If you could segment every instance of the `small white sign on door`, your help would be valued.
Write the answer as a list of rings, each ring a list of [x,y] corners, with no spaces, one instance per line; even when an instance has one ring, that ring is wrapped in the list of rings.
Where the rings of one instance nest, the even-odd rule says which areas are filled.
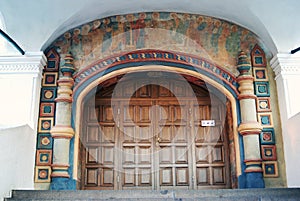
[[[215,120],[201,120],[201,126],[206,127],[211,126],[215,126]]]

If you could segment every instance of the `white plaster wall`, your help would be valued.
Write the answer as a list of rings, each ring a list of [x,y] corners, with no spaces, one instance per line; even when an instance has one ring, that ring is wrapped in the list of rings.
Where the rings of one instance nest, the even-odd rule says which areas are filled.
[[[10,196],[11,190],[14,189],[33,189],[34,185],[34,174],[35,154],[36,136],[36,132],[28,125],[21,125],[21,126],[6,128],[2,128],[0,131],[0,145],[1,149],[0,160],[0,200],[5,197]]]
[[[286,99],[285,109],[281,110],[283,114],[281,118],[287,118],[283,122],[283,139],[285,155],[286,166],[287,182],[288,187],[300,187],[300,170],[299,172],[300,162],[299,158],[300,150],[300,103],[300,75],[287,75],[289,76],[284,76],[284,80],[282,81],[285,94],[281,99]],[[284,114],[283,110],[286,110],[286,114]]]
[[[34,130],[36,127],[36,120],[37,116],[34,113],[35,107],[39,107],[35,102],[35,93],[34,88],[35,90],[36,79],[32,75],[20,74],[0,74],[0,89],[1,93],[0,108],[1,113],[0,118],[0,127],[4,127],[11,126],[29,124]]]
[[[300,99],[300,53],[296,53],[295,55],[285,54],[279,54],[271,60],[271,66],[275,72],[276,78],[275,76],[276,81],[281,122],[282,124],[282,134],[283,140],[285,161],[286,165],[287,185],[289,187],[300,187],[300,172],[298,169],[300,166],[300,162],[299,158],[300,148],[299,144],[300,142]]]
[[[0,103],[0,186],[0,201],[4,197],[9,196],[11,190],[16,189],[34,189],[34,169],[35,163],[36,141],[38,115],[41,84],[41,72],[46,61],[43,53],[38,52],[36,53],[30,53],[20,56],[0,57],[0,90],[1,94]]]
[[[289,100],[288,100],[289,102],[287,106],[288,107],[287,110],[288,118],[289,118],[295,115],[300,112],[300,74],[298,75],[291,75],[287,76],[286,81],[286,87],[287,93],[286,91]],[[299,63],[299,67],[300,69],[300,65]]]
[[[298,113],[287,121],[285,128],[286,128],[286,134],[284,137],[285,155],[286,162],[287,176],[288,187],[300,187],[300,170],[299,172],[300,162],[299,158],[300,150],[300,113]]]

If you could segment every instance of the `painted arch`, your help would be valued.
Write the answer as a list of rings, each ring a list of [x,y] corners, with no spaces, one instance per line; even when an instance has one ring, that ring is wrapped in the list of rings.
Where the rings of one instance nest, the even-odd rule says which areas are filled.
[[[158,64],[154,62],[145,63],[138,61],[133,60],[126,64],[113,65],[107,68],[103,68],[92,74],[85,79],[86,81],[79,82],[75,84],[73,98],[74,96],[73,107],[73,111],[75,134],[75,141],[74,145],[78,147],[79,140],[80,136],[80,132],[82,106],[85,98],[89,92],[96,88],[99,84],[117,76],[122,75],[128,73],[148,71],[162,71],[187,75],[193,78],[193,81],[203,81],[207,85],[209,85],[216,89],[225,96],[230,102],[230,108],[232,112],[233,126],[234,148],[235,160],[236,164],[234,164],[236,174],[238,174],[234,176],[239,176],[242,174],[241,165],[241,157],[239,137],[237,130],[239,118],[240,118],[238,102],[237,96],[238,94],[236,90],[232,90],[233,85],[225,82],[223,76],[215,77],[211,76],[200,71],[191,66],[192,65],[183,64],[180,62],[175,62],[171,63],[166,61],[162,61]],[[73,177],[77,179],[78,169],[78,155],[79,151],[78,148],[75,148],[74,156]],[[140,54],[146,54],[146,52],[141,51]],[[167,54],[169,53],[164,53],[160,51],[161,54]]]
[[[57,94],[57,86],[56,82],[61,74],[58,69],[65,64],[64,57],[68,54],[72,54],[75,71],[73,75],[74,80],[72,112],[73,127],[75,131],[75,138],[71,140],[70,168],[69,172],[73,179],[77,178],[79,128],[81,107],[85,96],[95,87],[109,78],[126,73],[152,70],[181,73],[203,81],[212,86],[227,97],[230,101],[233,114],[234,138],[236,165],[238,177],[243,173],[243,144],[237,132],[237,127],[240,122],[240,116],[238,98],[239,93],[236,79],[238,72],[236,68],[238,55],[242,49],[250,57],[252,49],[259,45],[261,53],[268,52],[257,36],[249,30],[235,24],[222,20],[206,16],[192,14],[159,12],[139,13],[115,16],[95,20],[74,28],[66,32],[52,43],[47,49],[48,64],[45,69],[41,100],[41,108],[52,107],[51,114],[47,116],[54,122],[55,114],[55,98]],[[47,130],[39,129],[38,143],[47,138],[51,138]],[[41,169],[37,168],[35,182],[46,183],[50,181],[50,174],[45,181],[37,176]],[[52,149],[53,145],[41,145],[38,149]],[[48,96],[51,91],[52,95]]]

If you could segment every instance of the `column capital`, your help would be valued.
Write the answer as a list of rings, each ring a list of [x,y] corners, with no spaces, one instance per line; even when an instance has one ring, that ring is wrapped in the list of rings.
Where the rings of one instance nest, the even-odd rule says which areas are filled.
[[[240,74],[239,77],[241,76],[250,75],[250,73],[251,65],[250,60],[247,55],[244,51],[241,51],[239,54],[238,59],[237,70],[238,70]]]
[[[287,54],[277,54],[271,59],[270,63],[271,67],[275,73],[276,77],[275,76],[275,81],[279,76],[292,75],[300,75],[300,57],[299,55]]]
[[[67,54],[64,59],[65,62],[63,66],[60,67],[60,71],[62,72],[62,75],[57,82],[58,86],[58,92],[57,90],[58,95],[56,99],[55,100],[57,103],[61,102],[65,102],[72,103],[73,100],[72,95],[73,91],[72,89],[74,84],[74,80],[72,76],[73,72],[74,74],[75,69],[73,66],[73,58],[71,54]]]
[[[73,65],[73,58],[71,54],[66,54],[64,58],[65,63],[64,64],[64,65],[60,67],[60,71],[62,72],[64,76],[71,77],[72,75],[75,71],[75,69]]]

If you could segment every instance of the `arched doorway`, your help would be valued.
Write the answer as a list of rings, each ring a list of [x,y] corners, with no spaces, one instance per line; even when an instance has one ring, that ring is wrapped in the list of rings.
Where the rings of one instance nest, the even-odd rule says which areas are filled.
[[[231,114],[227,103],[227,99],[209,90],[207,84],[199,79],[196,81],[190,76],[176,73],[155,71],[143,71],[143,72],[123,74],[106,80],[98,85],[84,100],[81,122],[79,165],[81,165],[81,180],[80,185],[81,189],[121,190],[128,189],[193,189],[216,188],[229,188],[235,185],[230,173],[234,167],[230,167],[230,161],[234,161],[234,157],[230,157],[229,138],[233,138],[232,131],[232,118],[228,118]],[[215,120],[206,122],[202,120]]]

